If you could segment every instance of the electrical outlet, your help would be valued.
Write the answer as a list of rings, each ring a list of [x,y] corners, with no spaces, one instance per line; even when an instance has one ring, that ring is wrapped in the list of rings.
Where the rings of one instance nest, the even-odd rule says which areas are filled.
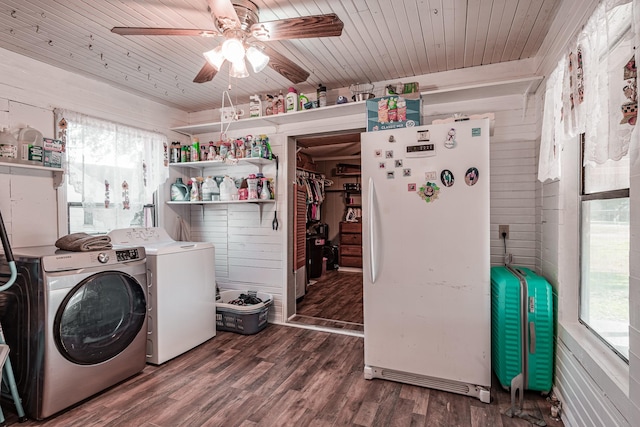
[[[504,239],[509,239],[509,225],[499,225],[499,239],[501,239],[503,238],[503,234],[505,235]]]

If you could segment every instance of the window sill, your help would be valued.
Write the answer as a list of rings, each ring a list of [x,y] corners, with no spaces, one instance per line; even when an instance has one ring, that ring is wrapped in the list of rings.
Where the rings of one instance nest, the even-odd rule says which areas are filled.
[[[586,327],[579,323],[564,323],[559,325],[558,339],[563,342],[593,380],[610,398],[612,402],[620,409],[625,407],[623,401],[629,399],[629,365],[590,332]]]

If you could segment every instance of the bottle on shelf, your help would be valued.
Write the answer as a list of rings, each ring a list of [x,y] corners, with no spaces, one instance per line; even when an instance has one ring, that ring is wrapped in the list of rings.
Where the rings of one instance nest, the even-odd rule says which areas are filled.
[[[308,109],[310,109],[312,105],[309,101],[308,97],[302,93],[300,93],[299,96],[299,100],[298,105],[299,103],[298,110],[300,111]]]
[[[256,94],[251,96],[250,97],[250,104],[249,109],[250,113],[250,117],[261,117],[262,115],[262,105],[260,97],[260,95]]]
[[[248,200],[254,200],[259,198],[258,189],[258,179],[255,174],[251,174],[246,178],[247,184],[248,196]]]
[[[194,177],[192,177],[191,180],[192,184],[191,186],[190,197],[190,201],[198,201],[202,200],[201,197],[200,191],[199,184],[198,180]]]
[[[180,143],[178,142],[174,141],[171,143],[170,156],[170,163],[179,163],[181,159],[180,158]]]
[[[186,185],[183,183],[182,178],[178,177],[176,180],[176,182],[171,185],[170,196],[171,201],[185,201],[189,200],[189,191]],[[108,190],[108,184],[105,180],[105,184]],[[108,204],[107,202],[104,203]]]
[[[265,116],[270,116],[274,114],[274,99],[272,95],[267,94],[266,97]]]
[[[227,175],[225,175],[221,184],[220,185],[220,200],[225,201],[238,200],[238,190],[233,180]]]
[[[18,141],[8,129],[9,128],[4,128],[0,133],[0,160],[8,162],[17,162],[18,156]]]
[[[263,177],[264,178],[261,178],[262,187],[260,193],[260,199],[265,200],[271,199],[270,198],[270,191],[268,186],[268,182],[267,178]]]
[[[219,196],[219,191],[217,183],[213,180],[212,176],[207,176],[202,184],[202,201],[212,201],[214,193],[218,193]]]
[[[225,144],[227,143],[222,143],[219,147],[219,155],[224,159],[227,157],[229,149],[229,146]]]
[[[285,109],[284,96],[282,92],[282,90],[280,90],[277,96],[277,99],[275,103],[274,114],[283,114],[285,113]]]
[[[190,153],[190,161],[192,162],[196,162],[200,160],[200,147],[199,140],[197,137],[193,137]]]
[[[190,160],[190,147],[186,145],[182,145],[181,148],[181,153],[180,162],[186,162]]]
[[[208,149],[206,157],[206,160],[215,160],[216,154],[217,154],[216,151],[215,145],[213,141],[209,141],[208,145]]]
[[[298,95],[296,89],[293,87],[289,87],[288,92],[285,98],[285,103],[286,111],[287,113],[295,111],[298,111],[299,107]]]
[[[247,200],[248,198],[248,186],[247,179],[243,178],[240,186],[238,190],[239,200]]]
[[[319,84],[319,86],[317,90],[317,106],[320,107],[325,107],[327,104],[327,98],[326,100],[327,94],[327,89],[325,85]]]

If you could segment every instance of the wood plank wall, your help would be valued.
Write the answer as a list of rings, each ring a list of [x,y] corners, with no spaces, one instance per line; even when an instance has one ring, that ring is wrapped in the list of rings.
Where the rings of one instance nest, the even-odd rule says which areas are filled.
[[[191,240],[214,242],[216,257],[216,282],[221,289],[242,291],[253,290],[270,294],[274,297],[273,307],[270,312],[270,322],[283,322],[283,300],[286,287],[283,277],[283,273],[286,266],[286,252],[283,243],[284,222],[286,218],[284,210],[285,184],[283,169],[280,166],[276,203],[254,204],[227,204],[180,206],[171,206],[178,212],[187,211],[181,214],[189,224]],[[260,171],[258,167],[250,165],[237,165],[226,167],[208,167],[201,170],[184,170],[183,179],[189,179],[188,174],[205,176],[228,175],[235,179],[247,176]],[[282,157],[282,138],[265,130],[254,131],[248,130],[229,134],[232,138],[250,134],[268,133],[272,151]],[[276,176],[275,164],[262,166],[262,172],[268,179]],[[279,225],[278,230],[273,230],[272,223],[277,206]],[[199,139],[204,142],[214,135],[204,135]]]
[[[537,245],[536,226],[537,148],[539,144],[539,114],[534,97],[527,97],[520,95],[513,95],[430,106],[426,96],[423,111],[423,123],[429,123],[434,119],[449,117],[454,113],[479,114],[491,112],[495,113],[495,125],[490,144],[490,164],[491,190],[490,194],[491,250],[491,265],[503,264],[504,241],[499,238],[498,225],[509,225],[510,231],[507,242],[507,252],[513,254],[513,263],[531,268],[536,268],[536,249]]]

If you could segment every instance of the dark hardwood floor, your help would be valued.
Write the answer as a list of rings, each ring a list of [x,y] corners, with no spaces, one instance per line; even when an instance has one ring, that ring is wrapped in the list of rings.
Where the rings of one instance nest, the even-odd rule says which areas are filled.
[[[270,325],[256,335],[246,336],[220,331],[215,338],[185,354],[160,366],[148,365],[141,373],[69,410],[43,422],[29,421],[20,425],[8,404],[3,407],[9,425],[20,426],[110,427],[131,426],[141,427],[176,426],[420,426],[526,427],[532,425],[527,421],[502,415],[510,406],[510,395],[498,386],[492,388],[492,403],[486,404],[470,397],[377,379],[368,381],[363,378],[363,338],[278,325]],[[525,392],[525,410],[542,417],[550,427],[562,426],[562,422],[551,420],[549,403],[537,393]]]
[[[363,282],[362,273],[337,270],[329,270],[312,284],[308,286],[306,295],[296,306],[296,316],[290,320],[296,323],[363,332]]]
[[[160,366],[147,365],[141,373],[48,420],[19,423],[12,407],[6,404],[2,406],[9,425],[20,426],[110,427],[237,426],[343,426],[524,427],[532,425],[524,420],[503,415],[510,406],[510,395],[494,381],[491,404],[485,404],[473,398],[436,390],[381,380],[365,380],[363,376],[364,358],[362,337],[277,325],[270,325],[256,335],[246,336],[220,331],[216,337],[193,350]],[[298,305],[298,322],[359,332],[363,332],[362,273],[330,271],[309,287],[307,295]],[[550,404],[539,393],[525,392],[525,410],[545,420],[550,427],[562,426],[561,422],[550,419]]]

